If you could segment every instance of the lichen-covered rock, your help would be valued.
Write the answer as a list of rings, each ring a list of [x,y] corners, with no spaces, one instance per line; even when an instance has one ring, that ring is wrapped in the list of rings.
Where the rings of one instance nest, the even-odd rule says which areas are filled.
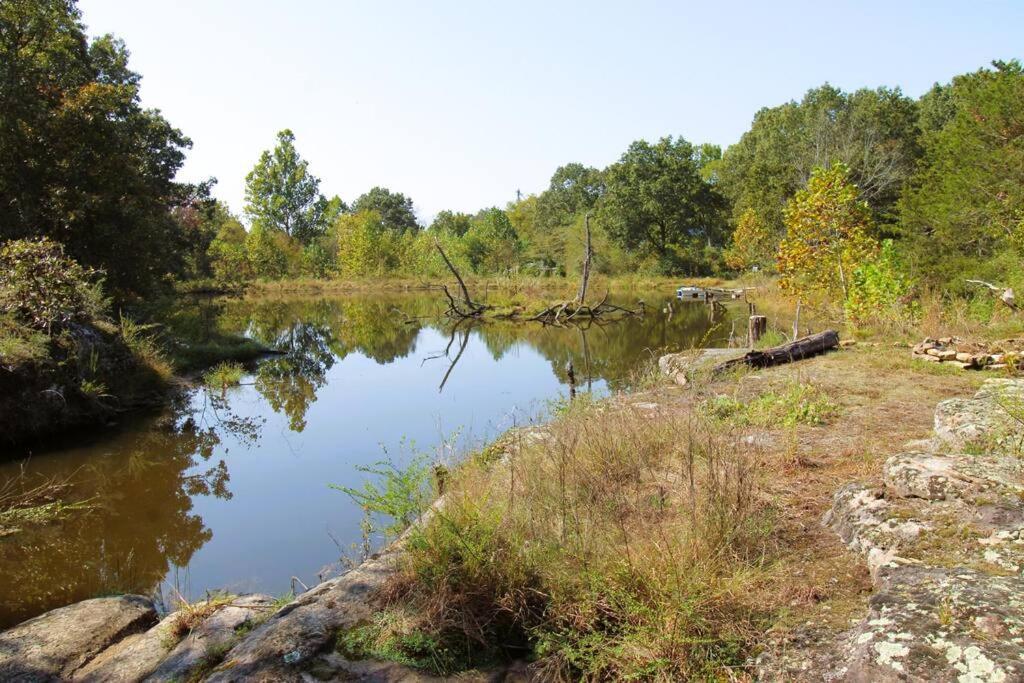
[[[878,591],[871,597],[869,616],[848,635],[843,667],[832,674],[833,680],[864,681],[956,681],[963,683],[1010,681],[1024,681],[1024,581],[1020,577],[990,576],[969,569],[902,566],[881,570]]]
[[[977,480],[958,471],[957,465],[962,464],[956,457],[929,453],[904,453],[890,457],[884,467],[884,481],[887,488],[898,496],[906,498],[913,497],[931,501],[948,499],[960,496],[975,484]]]
[[[896,566],[908,561],[899,554],[900,548],[913,542],[928,527],[920,521],[899,519],[891,515],[891,504],[882,497],[882,492],[857,484],[848,484],[835,494],[832,508],[826,513],[823,523],[835,530],[850,549],[861,554],[865,557],[869,570],[874,578],[882,566]]]
[[[151,600],[135,594],[116,597],[91,599],[50,611],[0,633],[0,681],[33,681],[67,680],[79,669],[103,650],[131,634],[145,630],[157,622],[157,615]]]
[[[935,433],[938,438],[956,448],[969,448],[975,450],[999,451],[1014,450],[1019,452],[1024,438],[1024,379],[988,379],[972,399],[954,398],[940,402],[935,409]]]

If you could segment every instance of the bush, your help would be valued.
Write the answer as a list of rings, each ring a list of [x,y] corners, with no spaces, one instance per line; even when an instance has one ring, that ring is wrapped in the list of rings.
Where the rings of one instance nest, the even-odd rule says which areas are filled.
[[[0,312],[10,314],[29,327],[51,333],[71,322],[88,320],[102,315],[109,305],[102,293],[102,281],[98,271],[84,267],[65,255],[63,245],[46,238],[35,240],[18,240],[7,242],[0,250]]]

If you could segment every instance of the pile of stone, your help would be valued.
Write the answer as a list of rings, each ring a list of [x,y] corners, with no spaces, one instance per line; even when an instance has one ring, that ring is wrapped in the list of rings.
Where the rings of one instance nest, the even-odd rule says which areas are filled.
[[[912,355],[915,359],[931,362],[947,363],[963,369],[977,369],[998,370],[1017,367],[1021,349],[1017,347],[1024,344],[1024,340],[1008,340],[989,346],[966,342],[956,337],[943,337],[941,338],[927,338],[912,347]]]

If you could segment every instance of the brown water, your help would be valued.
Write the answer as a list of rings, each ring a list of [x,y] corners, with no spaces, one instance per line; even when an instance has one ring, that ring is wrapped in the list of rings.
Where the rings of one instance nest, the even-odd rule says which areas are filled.
[[[0,464],[0,485],[24,473],[29,483],[55,477],[70,483],[60,497],[67,502],[86,502],[87,509],[69,511],[60,522],[23,524],[19,532],[0,538],[0,627],[81,599],[119,592],[155,593],[164,598],[196,598],[213,589],[286,593],[294,577],[309,586],[334,570],[360,539],[361,509],[329,483],[358,487],[367,475],[357,468],[385,459],[401,464],[420,451],[448,461],[511,427],[545,418],[553,400],[565,400],[568,390],[565,366],[571,359],[581,390],[600,395],[629,387],[632,376],[664,351],[725,343],[734,317],[747,311],[736,306],[712,322],[706,305],[677,303],[671,316],[664,308],[672,293],[642,294],[649,307],[646,316],[588,329],[544,327],[535,323],[464,325],[453,331],[433,293],[246,300],[182,305],[174,324],[198,337],[216,330],[240,332],[287,353],[264,361],[237,386],[222,392],[197,389],[164,413],[136,416],[115,427],[72,436],[42,451],[10,453]]]

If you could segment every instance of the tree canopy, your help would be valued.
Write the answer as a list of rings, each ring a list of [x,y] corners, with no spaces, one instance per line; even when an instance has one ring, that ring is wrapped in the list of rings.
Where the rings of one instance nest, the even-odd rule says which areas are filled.
[[[420,228],[415,215],[412,199],[400,193],[381,187],[375,187],[355,200],[351,209],[355,213],[370,211],[376,212],[380,217],[384,228],[400,232],[415,231]]]
[[[185,236],[169,212],[202,190],[174,182],[191,142],[156,111],[143,109],[139,101],[140,76],[128,68],[128,53],[124,43],[110,35],[88,40],[76,4],[69,0],[6,0],[0,4],[0,198],[0,235],[5,239],[45,235],[66,245],[67,253],[81,263],[105,270],[108,282],[118,290],[135,291],[149,288],[164,276],[181,272]]]
[[[295,147],[295,137],[291,130],[285,129],[277,134],[277,144],[273,150],[264,151],[253,169],[246,177],[245,198],[245,212],[253,225],[268,230],[277,230],[306,244],[325,232],[331,218],[330,212],[332,208],[337,212],[341,207],[337,199],[333,205],[319,192],[319,179],[310,173],[307,161],[301,158]]]

